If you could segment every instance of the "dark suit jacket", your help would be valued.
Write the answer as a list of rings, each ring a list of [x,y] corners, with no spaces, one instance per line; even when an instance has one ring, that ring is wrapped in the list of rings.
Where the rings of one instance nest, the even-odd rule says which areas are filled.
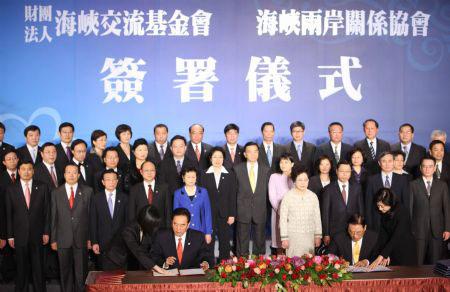
[[[207,169],[210,163],[209,162],[207,157],[210,150],[211,150],[212,146],[208,144],[201,142],[201,148],[200,159],[198,162],[197,157],[195,151],[192,145],[192,141],[189,141],[187,147],[186,153],[185,156],[189,158],[195,164],[196,168],[200,171]]]
[[[173,157],[166,157],[158,166],[157,174],[161,182],[168,185],[168,189],[170,194],[171,202],[172,203],[173,196],[175,191],[183,186],[183,182],[181,176],[177,172],[176,163]],[[182,168],[187,167],[196,167],[196,163],[185,156],[183,161]]]
[[[86,159],[83,164],[85,169],[86,178],[84,178],[79,167],[79,174],[80,174],[78,183],[80,183],[88,186],[92,188],[94,188],[94,175],[93,170],[88,161]],[[73,159],[72,158],[72,163],[76,164]]]
[[[101,253],[108,249],[108,247],[116,233],[121,230],[127,221],[127,216],[128,200],[127,195],[117,190],[115,200],[113,218],[111,218],[105,191],[100,192],[96,194],[91,198],[90,217],[90,239],[92,244],[99,244]]]
[[[150,255],[150,251],[152,246],[152,237],[149,235],[144,233],[141,241],[140,236],[140,225],[134,220],[126,225],[123,230],[118,232],[113,238],[106,252],[106,257],[115,264],[118,269],[127,270],[127,260],[129,256],[134,257],[139,263],[143,271],[152,269],[155,264]]]
[[[214,226],[217,217],[223,218],[234,217],[236,216],[236,178],[234,172],[230,172],[228,173],[222,173],[220,179],[219,186],[217,189],[215,180],[214,173],[203,173],[201,180],[201,185],[206,189],[208,193],[211,206],[212,217]]]
[[[131,161],[134,161],[134,156],[133,152],[131,148],[132,147],[130,144],[130,159],[129,159],[121,147],[119,142],[119,144],[116,147],[117,153],[118,151],[119,160],[118,167],[126,173],[129,171],[129,168],[131,164]]]
[[[118,179],[118,183],[117,187],[121,192],[128,193],[130,188],[129,183],[129,177],[126,176],[121,169],[117,168]],[[104,170],[101,170],[94,174],[94,192],[96,193],[100,192],[104,190],[104,186],[102,182],[102,175]]]
[[[271,149],[272,153],[272,158],[271,167],[270,165],[267,156],[266,150],[264,146],[264,142],[259,145],[259,149],[258,164],[261,165],[265,165],[265,166],[270,168],[270,174],[277,172],[279,168],[279,159],[281,155],[285,152],[285,148],[281,145],[276,143],[273,143],[273,149]]]
[[[309,179],[308,188],[310,190],[316,194],[320,200],[322,194],[324,190],[324,189],[321,182],[320,177],[319,175],[314,175],[316,176],[313,176]]]
[[[58,167],[59,169],[63,171],[65,170],[65,166],[70,162],[72,157],[72,152],[70,158],[70,160],[67,156],[66,151],[63,147],[61,143],[57,143],[59,144],[56,144],[57,156],[55,163]]]
[[[95,153],[89,153],[86,160],[88,162],[92,169],[92,171],[95,175],[98,172],[103,171],[105,168],[102,158]]]
[[[161,219],[161,226],[167,228],[171,226],[171,216],[172,208],[170,196],[167,185],[162,183],[157,179],[155,185],[155,189],[153,193],[153,198],[152,205],[156,207],[160,215]],[[130,222],[136,219],[137,215],[142,208],[148,205],[148,199],[147,195],[149,191],[145,189],[144,182],[136,184],[130,190],[128,205],[128,219]]]
[[[301,157],[298,157],[298,153],[294,142],[293,141],[286,145],[285,144],[285,149],[287,153],[289,153],[293,156],[294,160],[294,163],[298,164],[299,163],[304,166],[308,169],[309,176],[312,176],[314,173],[314,161],[316,154],[316,147],[315,145],[308,142],[303,141],[302,151],[301,153]]]
[[[162,230],[157,233],[151,250],[151,256],[155,263],[161,266],[170,255],[176,258],[174,265],[170,266],[170,269],[176,268],[181,269],[199,268],[202,261],[207,261],[211,267],[213,265],[209,250],[206,243],[204,233],[188,228],[187,232],[182,257],[181,267],[178,259],[175,240],[175,236],[172,230]]]
[[[407,159],[405,162],[404,170],[411,174],[416,178],[421,175],[420,174],[420,170],[419,168],[420,164],[420,160],[425,156],[426,152],[425,148],[417,144],[413,143],[411,143],[411,145]],[[397,150],[403,151],[401,143],[398,143],[391,145],[391,150],[394,151],[399,151]]]
[[[26,145],[25,145],[17,149],[16,150],[17,154],[20,161],[28,161],[33,162],[32,157]],[[42,162],[42,159],[40,151],[41,151],[41,147],[38,147],[37,155],[36,160],[34,164],[37,163]]]
[[[226,143],[223,147],[224,151],[225,149],[225,154],[224,165],[227,169],[232,170],[235,165],[237,165],[245,160],[243,153],[243,148],[241,145],[237,144],[235,151],[235,158],[234,163],[231,158],[231,154],[228,148],[227,144]]]
[[[380,215],[375,203],[374,200],[376,194],[380,189],[384,187],[384,182],[382,181],[382,177],[381,173],[379,173],[369,177],[367,185],[365,200],[365,215],[367,224],[369,228],[378,231],[380,222]],[[399,201],[400,202],[409,209],[410,203],[410,195],[409,184],[406,176],[393,173],[391,185],[391,189],[394,193]]]
[[[15,148],[15,147],[7,143],[3,142],[2,143],[0,147],[0,172],[1,172],[7,169],[6,168],[2,162],[4,161],[4,157],[5,153],[11,150],[14,150]]]
[[[322,229],[322,234],[325,236],[329,236],[333,237],[336,233],[346,230],[348,217],[356,213],[363,214],[363,204],[361,187],[357,184],[346,184],[347,198],[347,205],[344,201],[337,181],[335,181],[326,186],[321,196],[320,205],[321,209]]]
[[[150,160],[151,161],[157,165],[162,161],[160,157],[159,151],[160,151],[157,147],[156,142],[153,142],[148,144],[148,157]],[[172,156],[172,153],[170,148],[170,144],[169,141],[163,158],[164,159]]]
[[[442,163],[442,168],[441,173],[439,179],[445,183],[450,187],[450,167],[444,160]],[[436,172],[435,171],[434,178],[437,178]]]
[[[30,209],[27,208],[24,193],[19,179],[15,184],[9,186],[6,194],[7,234],[7,238],[14,238],[14,242],[16,246],[24,247],[29,243],[42,245],[42,235],[49,235],[50,198],[48,188],[43,184],[33,179],[32,185],[30,188],[31,193],[30,198]]]
[[[343,258],[350,263],[353,263],[352,244],[352,240],[346,230],[342,232],[338,233],[331,239],[328,252]],[[378,239],[378,234],[375,232],[370,230],[366,230],[365,234],[364,234],[360,251],[359,261],[367,259],[370,263],[374,261],[378,255],[377,243]]]
[[[89,240],[89,219],[90,201],[93,194],[92,188],[80,183],[75,191],[75,201],[72,209],[70,209],[69,201],[65,186],[65,184],[52,191],[51,198],[51,243],[56,242],[59,248],[71,248],[69,247],[85,248],[88,240]]]
[[[237,221],[244,223],[251,223],[252,219],[256,223],[262,223],[266,220],[268,188],[268,183],[270,175],[270,171],[269,167],[262,163],[258,163],[258,171],[255,191],[253,194],[251,187],[248,174],[247,163],[244,162],[234,167],[237,180]]]
[[[422,177],[420,177],[412,182],[411,183],[411,206],[412,230],[416,239],[427,239],[430,233],[437,239],[442,239],[442,235],[444,231],[450,231],[450,198],[447,184],[437,179],[433,179],[431,187],[430,196],[428,196],[425,184]]]
[[[43,162],[41,162],[34,165],[34,173],[33,178],[41,182],[46,184],[50,191],[51,191],[57,187],[54,183],[51,177],[51,175],[47,168]],[[64,183],[64,173],[55,162],[54,169],[57,179],[57,185],[59,186]]]
[[[7,228],[6,223],[6,191],[9,186],[13,184],[13,183],[9,174],[6,169],[0,173],[0,219],[0,239],[6,239]],[[16,176],[18,179],[18,174],[16,170]]]
[[[317,148],[315,161],[317,161],[320,156],[325,155],[330,158],[333,163],[333,168],[335,171],[338,162],[340,162],[335,160],[334,150],[331,146],[330,141],[328,141],[318,146]],[[343,142],[341,142],[341,146],[340,153],[339,157],[340,161],[345,159],[346,160],[350,159],[349,158],[349,153],[352,151],[353,147],[349,144],[347,144]]]
[[[363,150],[363,154],[365,159],[364,167],[368,172],[371,175],[375,174],[381,171],[381,170],[378,163],[378,159],[381,153],[385,152],[390,150],[390,144],[387,142],[381,139],[377,138],[376,141],[376,147],[375,159],[373,159],[371,154],[370,147],[368,143],[366,138],[363,139],[354,143],[354,147],[360,148]],[[350,161],[350,156],[349,159]]]

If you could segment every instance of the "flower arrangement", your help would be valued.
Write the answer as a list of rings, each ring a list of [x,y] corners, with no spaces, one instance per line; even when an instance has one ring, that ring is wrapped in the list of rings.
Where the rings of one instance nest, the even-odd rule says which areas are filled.
[[[347,272],[348,262],[332,254],[317,256],[307,254],[301,257],[291,257],[281,256],[263,257],[249,256],[249,258],[236,257],[226,260],[215,266],[214,271],[211,275],[212,280],[221,284],[227,283],[231,283],[233,287],[237,285],[238,281],[242,283],[242,287],[246,288],[256,283],[260,283],[262,287],[271,284],[275,284],[278,291],[286,291],[289,287],[297,291],[301,285],[308,285],[312,283],[322,286],[346,280],[351,279],[351,273]]]

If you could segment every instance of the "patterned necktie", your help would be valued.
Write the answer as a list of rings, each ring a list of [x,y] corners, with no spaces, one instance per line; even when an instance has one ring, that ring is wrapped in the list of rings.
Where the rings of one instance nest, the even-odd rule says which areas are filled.
[[[255,192],[256,186],[256,181],[254,171],[254,164],[252,163],[250,164],[249,177],[250,185],[253,193]]]
[[[337,164],[339,161],[340,157],[338,152],[338,148],[336,145],[334,148],[334,154],[336,162]]]
[[[347,204],[347,199],[346,186],[344,183],[342,186],[342,196],[345,204]]]
[[[197,144],[196,146],[195,144],[195,152],[197,160],[198,161],[200,161],[200,151]]]
[[[269,163],[270,168],[272,164],[272,152],[270,148],[270,145],[268,145],[267,148],[267,152],[266,152],[268,161]]]
[[[50,169],[50,174],[53,182],[56,188],[57,186],[58,188],[58,184],[55,172],[54,171],[54,166],[51,166]]]
[[[66,155],[69,161],[72,159],[72,154],[70,150],[70,148],[68,145],[66,148]]]
[[[370,147],[371,156],[374,161],[375,159],[375,151],[373,145],[373,141],[371,141],[370,144],[369,149]]]
[[[32,158],[34,164],[36,161],[36,150],[37,149],[33,148],[32,153]]]
[[[427,181],[427,188],[426,186],[428,196],[432,195],[431,194],[431,181]]]
[[[151,205],[153,200],[153,192],[152,187],[149,183],[148,188],[148,204]]]
[[[176,163],[176,167],[178,175],[179,174],[181,173],[181,168],[182,168],[180,160],[177,160]]]
[[[112,200],[113,193],[109,193],[108,198],[108,206],[111,217],[112,219],[114,214],[113,198]]]
[[[405,155],[405,162],[406,162],[408,158],[408,153],[409,155],[407,146],[403,146],[403,151]]]
[[[231,147],[230,150],[230,154],[232,162],[234,163],[235,156],[235,152],[234,147]]]
[[[439,165],[436,165],[436,170],[435,174],[436,172],[436,176],[439,180],[441,176],[441,171],[439,169]]]
[[[163,160],[164,156],[164,150],[163,145],[160,145],[160,152],[159,150],[160,159]]]
[[[390,176],[386,175],[384,186],[386,188],[391,188],[390,179],[389,181],[389,177]]]
[[[181,265],[183,253],[182,238],[180,237],[179,239],[178,237],[177,253],[178,258],[180,267]]]
[[[302,150],[302,145],[300,144],[298,145],[297,146],[297,152],[299,160],[301,160]]]
[[[30,193],[29,183],[27,183],[29,182],[25,183],[25,199],[28,210],[30,206],[31,191]]]
[[[12,174],[11,172],[11,177],[12,183],[15,183],[16,181],[16,174],[14,171]]]
[[[70,190],[71,193],[70,194],[69,203],[70,209],[74,208],[73,207],[75,198],[74,193],[73,187],[71,185]]]
[[[353,264],[355,264],[359,261],[360,251],[360,245],[359,241],[357,241],[354,243],[353,252]]]

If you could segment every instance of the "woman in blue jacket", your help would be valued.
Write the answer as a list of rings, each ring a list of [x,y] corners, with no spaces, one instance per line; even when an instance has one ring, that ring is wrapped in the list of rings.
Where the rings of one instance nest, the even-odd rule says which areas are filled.
[[[197,170],[193,167],[186,167],[181,172],[183,181],[185,186],[175,191],[173,209],[183,207],[189,210],[191,214],[190,228],[204,233],[206,243],[209,244],[212,238],[211,236],[213,231],[212,224],[211,208],[208,193],[206,189],[196,185],[197,177]]]

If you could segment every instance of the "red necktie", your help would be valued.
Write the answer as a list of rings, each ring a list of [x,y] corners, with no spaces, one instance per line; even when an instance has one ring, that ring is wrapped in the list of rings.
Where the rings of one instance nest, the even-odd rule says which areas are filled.
[[[195,146],[195,150],[196,156],[198,161],[200,161],[200,152],[198,146],[198,145]]]
[[[71,192],[70,194],[69,203],[70,209],[72,209],[74,204],[74,194],[73,187],[70,187]]]
[[[148,201],[149,205],[151,205],[153,200],[153,193],[151,185],[149,183],[148,188]]]
[[[183,250],[182,242],[182,238],[178,238],[177,253],[178,258],[179,262],[180,267],[181,266]]]
[[[11,173],[11,177],[12,183],[15,183],[16,181],[16,176],[15,172],[13,173]]]

